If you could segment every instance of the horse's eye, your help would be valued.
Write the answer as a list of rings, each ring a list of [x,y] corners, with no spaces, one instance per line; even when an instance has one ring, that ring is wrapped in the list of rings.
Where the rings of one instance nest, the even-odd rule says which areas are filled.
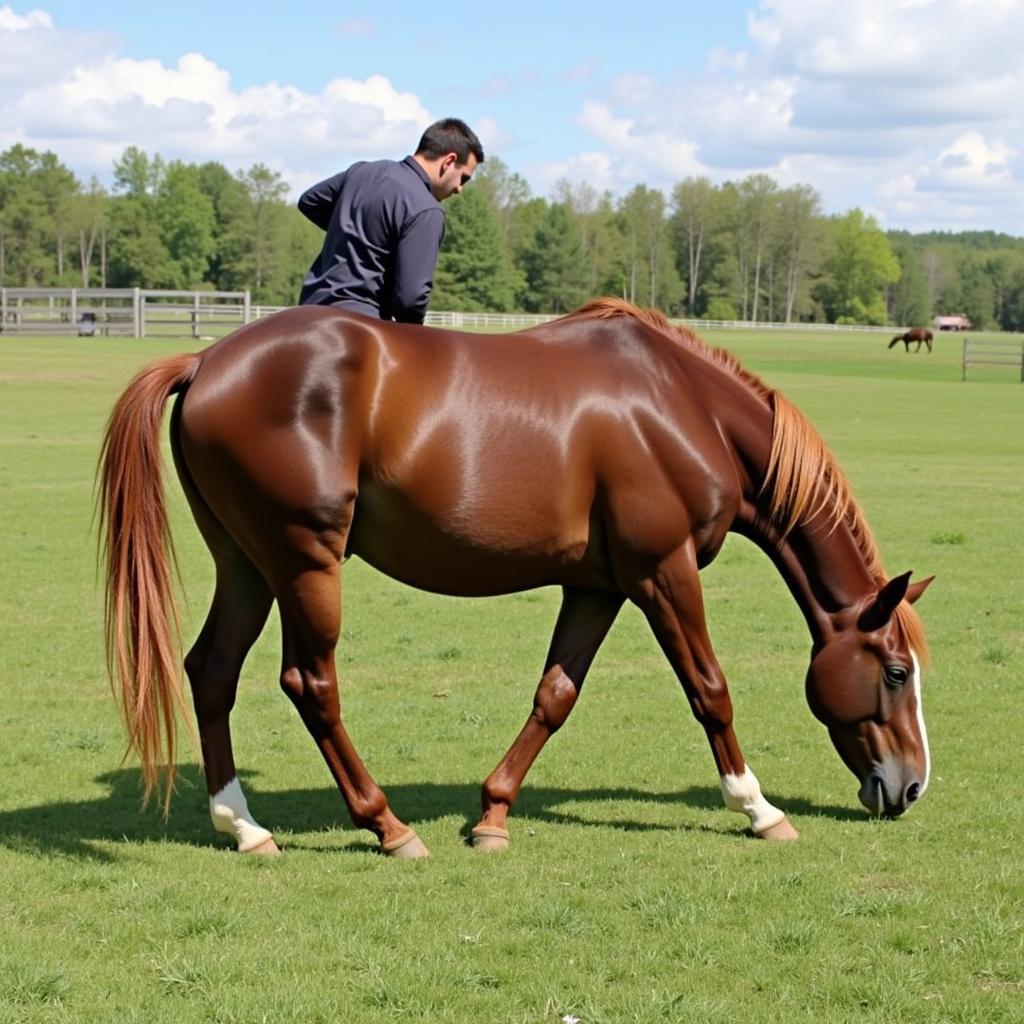
[[[886,666],[884,670],[885,683],[892,688],[897,688],[902,686],[908,681],[908,671],[904,666],[895,664]]]

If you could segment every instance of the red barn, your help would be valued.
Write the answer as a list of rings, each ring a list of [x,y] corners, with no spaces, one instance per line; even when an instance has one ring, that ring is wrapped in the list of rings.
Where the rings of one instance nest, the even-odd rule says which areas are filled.
[[[948,315],[936,317],[935,322],[939,331],[959,331],[971,329],[972,324],[969,318],[964,314]]]

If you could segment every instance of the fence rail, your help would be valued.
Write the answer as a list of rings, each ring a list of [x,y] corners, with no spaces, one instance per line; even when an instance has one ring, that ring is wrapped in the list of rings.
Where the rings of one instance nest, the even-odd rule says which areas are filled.
[[[218,335],[252,320],[249,292],[179,291],[148,289],[2,288],[0,292],[0,333],[11,335],[55,335],[147,337],[152,336],[205,338]]]
[[[1020,381],[1024,384],[1024,342],[996,340],[978,340],[965,337],[963,341],[962,372],[962,382],[967,380],[969,368],[981,366],[1013,367],[1019,371]]]
[[[141,336],[179,336],[185,333],[196,339],[206,337],[212,332],[216,335],[224,333],[223,327],[230,329],[249,323],[251,318],[250,292],[201,292],[183,293],[175,290],[140,290],[140,314]]]
[[[0,288],[0,334],[107,336],[209,338],[291,307],[252,305],[249,292],[179,291],[148,289]],[[905,327],[810,323],[752,322],[733,320],[674,319],[670,322],[702,332],[723,329],[800,332],[890,334],[904,331]],[[537,326],[558,318],[553,314],[429,311],[425,321],[429,326],[459,329],[472,328],[512,330]]]
[[[108,335],[138,336],[140,327],[138,316],[138,289],[4,288],[0,290],[0,333],[23,335]]]
[[[697,330],[729,329],[850,333],[871,332],[886,334],[905,331],[907,327],[794,322],[751,322],[747,321],[670,318],[671,323]],[[557,319],[563,314],[542,314],[427,311],[425,321],[426,326],[460,329],[478,327],[508,329],[526,328],[543,324]],[[257,319],[274,314],[288,307],[272,306],[252,306],[253,318]]]

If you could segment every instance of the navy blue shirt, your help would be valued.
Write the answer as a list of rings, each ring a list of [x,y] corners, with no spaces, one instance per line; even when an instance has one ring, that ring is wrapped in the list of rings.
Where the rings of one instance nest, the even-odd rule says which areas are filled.
[[[309,188],[298,201],[299,211],[327,232],[322,250],[305,277],[299,304],[337,305],[377,318],[413,323],[423,323],[445,222],[439,202],[434,198],[426,172],[410,155],[400,162],[388,160],[356,163],[342,172]]]

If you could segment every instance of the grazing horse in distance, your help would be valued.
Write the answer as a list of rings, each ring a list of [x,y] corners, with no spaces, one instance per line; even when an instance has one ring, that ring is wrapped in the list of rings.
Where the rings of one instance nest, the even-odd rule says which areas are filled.
[[[254,820],[236,774],[229,723],[242,663],[276,601],[282,619],[281,685],[327,763],[354,823],[373,832],[387,855],[412,858],[428,853],[364,766],[342,722],[335,663],[343,561],[355,555],[397,580],[428,591],[471,598],[559,585],[563,600],[531,711],[517,738],[482,786],[482,814],[472,833],[474,847],[497,850],[508,845],[507,816],[532,763],[570,714],[600,645],[627,599],[643,612],[708,739],[726,807],[746,816],[756,837],[796,838],[784,812],[767,800],[739,745],[729,691],[706,628],[699,570],[715,558],[730,530],[748,536],[772,559],[804,615],[813,644],[805,686],[810,707],[859,785],[859,800],[871,813],[899,816],[924,793],[931,769],[920,694],[926,639],[912,604],[931,582],[884,574],[877,546],[834,458],[815,429],[783,395],[660,314],[604,298],[546,325],[511,334],[477,335],[369,319],[334,308],[299,306],[242,328],[201,352],[164,358],[141,370],[116,403],[103,441],[98,497],[105,550],[107,659],[148,795],[162,783],[166,812],[174,776],[176,709],[185,704],[177,653],[169,529],[160,471],[162,410],[171,393],[170,443],[179,480],[217,569],[208,618],[184,661],[197,719],[213,825],[246,852],[278,853],[272,833]]]
[[[905,351],[909,354],[909,345],[913,342],[917,342],[915,352],[920,350],[921,344],[924,343],[927,347],[928,352],[932,352],[932,345],[933,335],[931,330],[919,327],[910,329],[900,335],[896,335],[888,345],[888,349],[892,348],[901,341],[905,343]]]

